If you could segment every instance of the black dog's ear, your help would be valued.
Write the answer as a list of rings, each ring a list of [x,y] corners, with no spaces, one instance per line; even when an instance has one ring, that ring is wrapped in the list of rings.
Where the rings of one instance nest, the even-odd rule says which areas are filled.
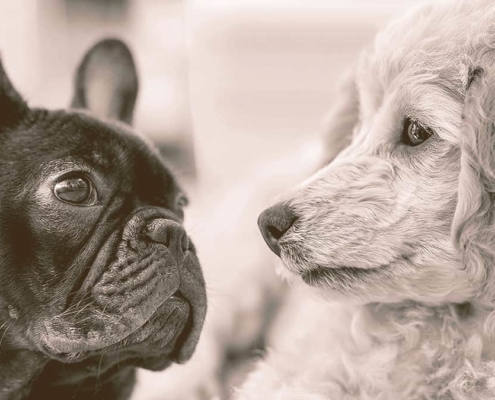
[[[113,119],[118,119],[131,125],[133,113],[138,90],[138,81],[136,69],[132,55],[128,47],[121,41],[117,39],[106,39],[94,45],[85,55],[78,68],[75,81],[75,92],[72,102],[72,108],[86,108],[97,115]]]
[[[13,86],[5,71],[2,63],[0,61],[0,129],[2,128],[11,126],[17,123],[25,117],[29,112],[29,108],[20,95]]]

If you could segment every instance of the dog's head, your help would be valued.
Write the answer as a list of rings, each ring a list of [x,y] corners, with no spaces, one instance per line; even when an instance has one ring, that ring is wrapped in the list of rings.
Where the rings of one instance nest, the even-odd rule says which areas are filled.
[[[130,124],[137,91],[137,78],[131,54],[121,41],[106,40],[96,45],[85,57],[78,71],[72,111],[51,111],[29,108],[0,67],[0,326],[4,327],[2,346],[42,352],[51,359],[72,362],[94,358],[103,370],[116,363],[120,366],[135,365],[158,370],[174,361],[183,362],[191,356],[201,331],[206,309],[204,282],[194,247],[182,226],[183,210],[186,198],[172,174],[155,151],[126,124],[111,120],[115,118]],[[107,119],[95,119],[84,107]]]
[[[491,1],[463,1],[424,7],[395,23],[378,36],[372,49],[362,57],[356,70],[346,83],[338,105],[331,116],[328,135],[329,152],[337,153],[331,162],[279,203],[265,211],[260,217],[259,224],[267,243],[282,258],[288,269],[301,275],[307,283],[324,288],[331,297],[384,302],[408,299],[433,302],[464,301],[480,293],[493,294],[493,284],[488,291],[486,285],[495,279],[493,268],[495,241],[493,218],[493,195],[495,188],[495,147],[494,128],[495,68],[494,34],[495,8]]]

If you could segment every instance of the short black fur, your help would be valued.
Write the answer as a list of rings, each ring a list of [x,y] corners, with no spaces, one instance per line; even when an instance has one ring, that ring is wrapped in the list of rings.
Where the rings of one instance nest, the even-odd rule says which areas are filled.
[[[185,362],[191,355],[199,337],[206,310],[206,298],[202,274],[193,246],[181,247],[186,233],[181,225],[182,211],[176,199],[183,195],[179,185],[156,151],[135,135],[130,127],[113,119],[130,122],[137,93],[137,76],[130,52],[122,42],[112,39],[98,44],[87,54],[78,70],[73,106],[86,108],[95,103],[101,120],[84,111],[30,109],[14,88],[0,64],[0,400],[41,399],[127,399],[132,391],[136,366],[159,371],[174,362]],[[66,174],[84,175],[98,191],[98,202],[90,206],[69,204],[58,200],[53,193],[54,184]],[[112,84],[90,89],[100,83],[100,71],[105,76],[114,71]],[[103,96],[87,100],[96,93]]]

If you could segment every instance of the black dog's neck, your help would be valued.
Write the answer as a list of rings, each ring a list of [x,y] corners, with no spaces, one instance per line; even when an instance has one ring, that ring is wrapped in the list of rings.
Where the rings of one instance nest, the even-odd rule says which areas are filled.
[[[126,400],[130,397],[135,381],[135,369],[131,367],[109,371],[101,375],[87,375],[87,366],[75,364],[63,364],[57,361],[48,362],[40,354],[26,351],[18,351],[9,353],[1,353],[0,374],[0,381],[3,385],[0,394],[0,400],[31,400],[62,399],[85,400],[89,398],[96,400]],[[59,380],[64,380],[66,384],[56,384]]]
[[[42,354],[24,350],[13,350],[15,351],[0,350],[0,381],[2,385],[0,392],[0,400],[20,400],[25,398],[31,390],[33,384],[36,379],[43,370],[48,360]]]
[[[135,369],[131,367],[123,367],[120,369],[118,365],[102,373],[98,372],[99,366],[97,362],[84,362],[72,364],[66,364],[56,361],[50,361],[45,367],[41,373],[34,381],[29,394],[25,400],[60,399],[87,400],[89,398],[96,400],[125,400],[130,397],[135,381]]]
[[[15,324],[11,324],[9,320],[0,320],[0,381],[2,385],[0,392],[0,400],[29,400],[62,399],[86,400],[90,398],[96,400],[112,399],[117,400],[125,400],[130,397],[135,381],[135,368],[129,367],[122,367],[117,364],[107,367],[104,358],[96,357],[92,359],[72,364],[66,364],[50,359],[41,352],[24,349],[20,350],[17,346],[15,330]]]

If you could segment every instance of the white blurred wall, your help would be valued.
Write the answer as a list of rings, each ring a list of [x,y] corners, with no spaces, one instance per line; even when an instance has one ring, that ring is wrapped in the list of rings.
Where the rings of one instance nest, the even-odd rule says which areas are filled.
[[[285,153],[297,150],[300,144],[314,136],[322,116],[331,103],[338,79],[356,59],[360,49],[370,43],[376,31],[392,17],[415,5],[417,0],[346,0],[203,0],[11,0],[0,2],[0,53],[10,75],[30,104],[56,108],[66,106],[70,101],[73,72],[84,51],[97,40],[106,36],[117,36],[126,40],[134,52],[141,79],[141,92],[137,103],[136,126],[157,141],[181,140],[183,135],[190,135],[192,110],[194,136],[199,175],[206,189],[237,182],[254,169]]]
[[[379,0],[375,1],[357,0],[339,1],[321,0],[189,0],[187,4],[187,32],[188,36],[190,93],[198,171],[206,190],[222,182],[226,186],[239,181],[255,168],[259,168],[284,153],[297,150],[301,143],[311,139],[318,130],[321,118],[331,103],[339,78],[355,61],[360,50],[371,42],[377,30],[395,15],[399,15],[419,2],[411,0],[394,1]]]

